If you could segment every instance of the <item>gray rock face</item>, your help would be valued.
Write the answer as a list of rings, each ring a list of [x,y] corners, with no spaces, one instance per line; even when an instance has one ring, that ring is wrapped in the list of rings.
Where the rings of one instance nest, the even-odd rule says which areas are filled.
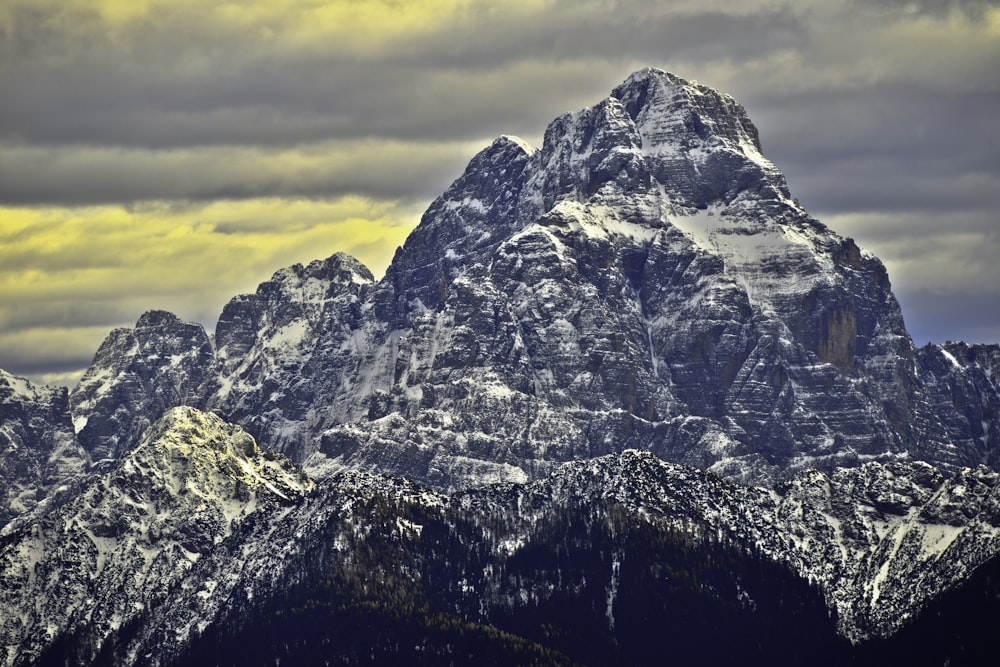
[[[812,218],[791,198],[782,174],[761,153],[760,140],[744,109],[733,98],[658,70],[637,71],[598,105],[555,119],[538,151],[511,137],[501,137],[472,160],[465,173],[431,206],[378,283],[362,265],[344,255],[280,271],[254,294],[233,299],[219,321],[214,358],[204,331],[173,321],[113,332],[73,398],[74,414],[87,420],[79,438],[97,456],[115,455],[167,407],[184,403],[218,411],[317,473],[350,467],[399,473],[441,489],[536,478],[562,462],[637,448],[747,482],[773,482],[810,466],[827,471],[868,461],[923,460],[948,471],[980,463],[997,464],[992,441],[999,390],[982,370],[953,376],[950,366],[915,353],[882,263]]]
[[[995,469],[1000,467],[1000,345],[969,345],[958,341],[941,345],[928,345],[918,351],[917,357],[918,367],[934,408],[941,418],[956,449],[970,459],[980,456],[985,464]]]
[[[312,434],[319,428],[343,417],[338,408],[350,401],[349,381],[360,365],[356,356],[356,332],[362,320],[361,304],[374,282],[369,270],[352,257],[339,253],[326,260],[292,267],[276,272],[270,281],[261,284],[255,294],[236,297],[226,306],[216,328],[216,339],[219,376],[208,384],[198,405],[207,405],[239,423],[269,446],[302,460]]]
[[[134,329],[121,328],[113,331],[99,348],[92,364],[70,396],[79,441],[95,461],[107,458],[118,458],[136,444],[143,432],[169,408],[203,402],[205,384],[216,375],[215,354],[208,336],[201,325],[181,322],[174,314],[163,311],[149,311],[140,317]]]
[[[76,441],[72,424],[67,389],[51,387],[38,387],[27,381],[0,370],[0,528],[14,518],[35,508],[38,503],[82,475],[88,465],[87,455]]]

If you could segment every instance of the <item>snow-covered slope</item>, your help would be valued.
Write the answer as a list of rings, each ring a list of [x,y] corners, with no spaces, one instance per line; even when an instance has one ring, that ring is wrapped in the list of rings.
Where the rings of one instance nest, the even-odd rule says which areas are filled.
[[[676,615],[669,596],[685,590],[710,606],[739,610],[746,622],[792,623],[814,589],[831,611],[803,629],[819,633],[813,639],[864,655],[869,638],[888,636],[918,616],[927,603],[959,585],[975,568],[1000,554],[1000,475],[984,468],[965,471],[947,480],[925,463],[867,464],[829,476],[810,470],[775,489],[742,486],[693,468],[667,463],[647,452],[633,451],[565,464],[535,482],[482,488],[446,496],[396,478],[344,470],[316,487],[287,461],[258,451],[250,436],[212,416],[186,408],[170,411],[115,468],[93,478],[79,498],[33,521],[7,527],[0,548],[2,629],[8,664],[31,664],[40,659],[78,664],[182,664],[199,650],[233,638],[288,648],[279,628],[290,618],[363,609],[390,632],[405,614],[448,614],[447,627],[493,627],[560,648],[559,634],[576,632],[574,622],[595,622],[612,646],[629,635],[617,622],[645,609],[654,624]],[[335,653],[353,640],[333,622],[300,639]],[[731,637],[719,637],[719,646],[740,647]],[[533,613],[546,634],[533,636]],[[789,599],[782,603],[770,588],[777,585]],[[722,571],[703,571],[722,557]],[[836,631],[858,644],[837,643]],[[445,635],[449,642],[462,642],[462,633]],[[754,579],[766,570],[777,579]],[[797,647],[798,637],[778,641]],[[836,660],[817,655],[818,665]]]
[[[259,451],[253,439],[238,427],[191,408],[174,408],[148,429],[139,444],[107,471],[92,476],[76,497],[51,511],[25,516],[8,524],[0,536],[3,545],[0,560],[0,646],[4,647],[5,664],[32,665],[55,644],[70,647],[73,664],[88,664],[96,658],[106,638],[143,620],[146,614],[179,593],[175,587],[188,571],[242,522],[259,513],[273,518],[313,485],[288,459]],[[133,662],[144,662],[142,656],[132,656]],[[209,590],[212,582],[201,581]]]

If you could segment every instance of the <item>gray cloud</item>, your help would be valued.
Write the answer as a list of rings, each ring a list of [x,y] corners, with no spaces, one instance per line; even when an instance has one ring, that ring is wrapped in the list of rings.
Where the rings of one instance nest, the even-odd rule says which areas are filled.
[[[929,342],[941,342],[955,340],[964,340],[968,342],[995,342],[1000,339],[1000,325],[995,314],[1000,311],[1000,295],[997,291],[988,289],[939,292],[924,290],[912,290],[904,287],[895,291],[904,311],[906,325],[916,345],[921,346]],[[956,335],[956,322],[960,324],[962,335]]]
[[[577,107],[604,93],[626,73],[622,61],[661,62],[672,60],[755,59],[779,49],[805,46],[805,29],[793,14],[778,9],[742,17],[719,13],[645,16],[616,11],[595,11],[589,4],[554,6],[527,26],[517,15],[489,18],[445,35],[435,32],[393,42],[386,50],[362,58],[333,49],[306,58],[299,51],[260,52],[259,45],[220,30],[219,34],[193,28],[182,14],[164,23],[140,25],[123,55],[118,48],[94,46],[102,26],[83,19],[68,35],[58,33],[32,10],[17,16],[19,37],[0,76],[4,88],[19,91],[0,104],[0,124],[10,135],[35,144],[90,143],[116,146],[158,148],[224,143],[275,145],[364,136],[450,141],[484,137],[496,125],[513,125],[515,130],[532,130],[564,110],[567,95]],[[76,41],[82,52],[72,64],[37,50],[39,43],[66,49]],[[184,36],[177,43],[161,41],[164,34]],[[214,47],[207,54],[202,40],[210,40]]]
[[[874,6],[886,8],[911,14],[916,13],[942,18],[947,17],[950,13],[959,12],[976,19],[982,19],[987,10],[998,5],[996,0],[854,0],[854,5],[862,10],[870,9]]]
[[[10,0],[0,20],[0,207],[123,206],[137,219],[147,220],[145,207],[197,229],[197,211],[218,199],[236,202],[281,197],[320,204],[353,194],[378,202],[403,202],[409,220],[456,176],[476,150],[501,133],[517,134],[537,144],[552,117],[599,101],[633,69],[652,64],[727,91],[743,101],[761,132],[765,153],[786,173],[793,193],[818,217],[885,259],[916,340],[1000,340],[1000,239],[995,231],[1000,203],[1000,14],[997,1],[824,0],[727,2],[721,0],[517,2],[503,5],[472,1],[462,11],[413,22],[404,4],[383,20],[323,20],[321,3],[259,5],[256,12],[177,1],[116,23],[76,0]],[[191,302],[188,286],[170,283],[80,302],[67,277],[51,294],[0,292],[0,341],[10,343],[0,365],[35,373],[76,370],[97,326],[133,321],[143,305],[174,308],[210,325],[229,289],[250,289],[293,254],[259,251],[250,268],[220,284],[211,297]],[[120,277],[138,265],[103,247],[52,250],[9,234],[0,248],[2,271],[59,270]],[[280,226],[264,219],[211,218],[212,249],[220,253],[221,241],[296,229],[293,215],[281,216]],[[331,231],[322,239],[380,260],[393,246],[391,235],[366,241],[356,229],[349,235]],[[60,330],[50,344],[31,348],[25,335]],[[130,245],[145,258],[155,238]],[[366,3],[332,5],[360,11]],[[381,230],[397,224],[380,217]]]
[[[430,200],[458,175],[477,144],[418,143],[410,144],[374,140],[270,150],[247,146],[210,146],[168,150],[152,150],[75,146],[0,145],[0,202],[16,205],[49,204],[80,205],[165,199],[204,200],[264,197],[335,197],[354,193],[381,199]]]
[[[759,102],[756,116],[763,135],[765,151],[789,173],[801,199],[824,210],[901,209],[949,208],[954,206],[987,205],[996,209],[998,202],[996,182],[1000,174],[1000,126],[995,117],[1000,105],[1000,90],[963,92],[871,86],[860,90],[817,92],[795,96],[783,95]]]

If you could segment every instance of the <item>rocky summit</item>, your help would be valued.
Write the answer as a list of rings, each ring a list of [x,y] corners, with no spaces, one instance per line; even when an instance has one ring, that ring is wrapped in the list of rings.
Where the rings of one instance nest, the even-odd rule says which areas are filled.
[[[287,268],[224,307],[214,335],[165,311],[149,311],[133,327],[111,331],[78,386],[68,393],[0,373],[0,611],[4,664],[360,664],[662,664],[666,651],[681,664],[722,664],[751,657],[762,664],[992,663],[982,657],[1000,608],[1000,346],[953,343],[914,348],[882,262],[811,217],[793,198],[742,105],[726,95],[651,67],[633,74],[596,105],[553,120],[539,149],[505,135],[480,152],[448,190],[432,203],[381,279],[345,253]]]
[[[633,74],[598,105],[555,119],[538,150],[504,136],[473,158],[464,174],[430,206],[381,279],[346,254],[282,270],[251,295],[237,297],[224,308],[213,343],[200,327],[154,311],[108,337],[71,399],[81,442],[95,458],[118,455],[169,407],[182,404],[214,410],[318,474],[344,466],[401,474],[441,490],[539,478],[561,463],[635,448],[749,483],[772,483],[806,467],[830,471],[871,461],[920,460],[949,472],[983,463],[996,465],[998,443],[996,349],[951,353],[944,345],[915,350],[881,262],[809,216],[793,199],[779,170],[763,156],[758,134],[742,106],[729,96],[651,68]]]

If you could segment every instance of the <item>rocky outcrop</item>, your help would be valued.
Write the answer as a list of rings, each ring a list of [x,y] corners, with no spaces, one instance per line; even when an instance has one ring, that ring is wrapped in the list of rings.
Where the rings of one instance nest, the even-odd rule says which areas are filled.
[[[200,404],[203,400],[206,384],[216,377],[217,366],[211,341],[201,325],[183,322],[173,314],[163,311],[149,311],[140,317],[134,328],[116,328],[100,346],[90,367],[70,396],[78,438],[93,460],[118,458],[134,446],[144,431],[170,408],[181,405]]]
[[[211,552],[242,522],[259,513],[271,516],[311,489],[311,482],[287,460],[259,450],[253,439],[239,428],[190,408],[175,408],[148,429],[141,441],[110,470],[92,476],[79,495],[63,505],[28,521],[13,521],[0,536],[2,555],[0,562],[0,644],[5,650],[4,664],[31,665],[54,646],[64,647],[71,664],[89,664],[97,659],[105,642],[125,628],[143,623],[148,614],[177,594],[176,586],[204,555]],[[130,662],[145,662],[144,656],[131,656]],[[203,580],[200,584],[211,590],[211,581]]]
[[[439,664],[466,658],[477,664],[661,664],[664,642],[683,663],[787,663],[868,664],[888,650],[896,662],[942,662],[965,655],[965,637],[922,638],[910,623],[930,607],[995,626],[1000,609],[991,596],[969,609],[967,588],[1000,568],[1000,347],[955,343],[913,349],[883,264],[808,215],[792,198],[743,108],[733,98],[658,70],[637,71],[596,106],[555,119],[537,150],[510,136],[497,139],[429,209],[380,280],[346,254],[288,268],[226,306],[212,340],[201,327],[157,310],[110,334],[74,392],[38,387],[0,371],[0,562],[0,644],[5,664],[244,664],[255,661]]]
[[[75,440],[67,389],[36,386],[26,380],[0,370],[0,528],[12,519],[35,508],[38,503],[79,478],[88,467],[87,455]]]

